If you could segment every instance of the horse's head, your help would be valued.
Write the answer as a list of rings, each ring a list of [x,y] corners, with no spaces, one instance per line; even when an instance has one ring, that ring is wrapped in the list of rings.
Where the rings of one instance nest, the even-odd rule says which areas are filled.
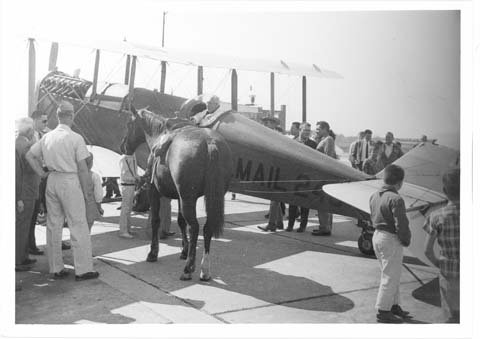
[[[126,134],[123,139],[120,148],[123,154],[132,154],[142,143],[146,142],[145,131],[143,127],[142,120],[139,114],[133,106],[131,108],[132,116],[130,120],[128,121]]]

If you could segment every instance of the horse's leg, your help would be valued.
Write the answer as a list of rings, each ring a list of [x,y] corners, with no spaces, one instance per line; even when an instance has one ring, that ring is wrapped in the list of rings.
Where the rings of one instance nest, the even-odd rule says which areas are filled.
[[[196,250],[198,236],[199,230],[199,225],[196,216],[196,199],[184,200],[182,199],[181,205],[182,207],[182,214],[189,226],[189,237],[188,256],[187,261],[180,279],[183,280],[191,280],[192,274],[195,270]]]
[[[160,210],[160,194],[154,185],[152,184],[149,191],[150,201],[150,214],[152,231],[151,248],[146,260],[149,262],[154,262],[158,260],[159,244],[158,234],[160,223],[160,218],[159,214]]]
[[[180,228],[182,237],[182,251],[180,257],[180,259],[184,260],[187,259],[188,253],[188,246],[189,242],[188,240],[186,230],[187,232],[187,225],[186,221],[181,212],[181,207],[180,200],[179,198],[178,205],[178,213],[177,222]]]
[[[204,240],[204,251],[202,261],[201,263],[200,278],[201,281],[208,281],[211,279],[210,268],[210,256],[209,258],[210,251],[210,247],[212,235],[212,232],[207,220],[207,222],[204,226],[203,230]]]

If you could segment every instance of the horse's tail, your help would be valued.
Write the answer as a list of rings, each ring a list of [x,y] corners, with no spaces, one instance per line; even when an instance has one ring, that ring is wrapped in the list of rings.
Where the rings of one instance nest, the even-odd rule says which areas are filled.
[[[224,221],[224,209],[225,181],[223,177],[223,170],[219,160],[219,150],[215,140],[211,139],[207,141],[208,154],[207,155],[207,165],[205,179],[205,188],[204,195],[207,218],[205,227],[209,227],[214,237],[217,238],[223,233]]]

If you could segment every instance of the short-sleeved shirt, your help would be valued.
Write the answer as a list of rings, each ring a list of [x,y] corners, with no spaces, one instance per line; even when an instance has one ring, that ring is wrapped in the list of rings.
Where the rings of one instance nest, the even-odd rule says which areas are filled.
[[[386,231],[397,235],[402,243],[402,244],[410,242],[411,235],[409,227],[409,223],[406,212],[405,202],[393,186],[385,185],[370,197],[370,206],[372,226],[376,229]]]
[[[337,159],[335,147],[335,143],[334,139],[330,136],[328,136],[321,139],[316,148],[319,151],[331,157]]]
[[[78,173],[78,169],[77,162],[85,159],[90,156],[82,136],[76,132],[72,131],[70,127],[64,124],[59,124],[55,129],[46,134],[36,143],[30,149],[31,153],[36,157],[42,159],[46,167],[51,171],[70,173]]]
[[[449,202],[446,206],[431,213],[427,218],[423,227],[426,232],[432,235],[436,234],[439,246],[440,246],[440,255],[447,259],[440,261],[440,271],[442,275],[448,278],[458,278],[460,269],[460,205]]]

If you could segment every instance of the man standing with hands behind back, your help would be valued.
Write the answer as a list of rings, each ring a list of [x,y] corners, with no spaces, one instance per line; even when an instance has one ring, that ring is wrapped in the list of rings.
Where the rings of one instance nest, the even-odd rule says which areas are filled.
[[[38,175],[42,177],[48,176],[46,191],[47,219],[47,253],[50,272],[56,280],[66,277],[69,273],[64,267],[61,249],[62,231],[63,224],[66,217],[70,229],[76,278],[77,281],[97,278],[100,273],[93,271],[93,264],[91,242],[86,216],[86,203],[94,199],[92,193],[88,189],[91,185],[91,179],[86,162],[89,154],[82,136],[70,130],[74,119],[74,112],[73,105],[63,100],[57,110],[58,124],[56,128],[44,136],[40,141],[33,145],[26,155],[27,160]],[[48,173],[44,172],[41,166],[42,162],[47,166]]]

